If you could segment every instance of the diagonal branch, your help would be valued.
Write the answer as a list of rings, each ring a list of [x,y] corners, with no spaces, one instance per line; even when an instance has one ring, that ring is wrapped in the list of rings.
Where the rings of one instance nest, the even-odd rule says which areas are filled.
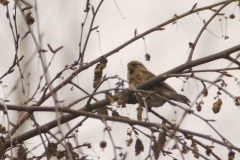
[[[101,57],[98,58],[90,62],[85,65],[82,65],[64,81],[53,89],[52,89],[50,93],[47,94],[39,100],[36,104],[36,106],[39,106],[64,86],[71,82],[71,81],[76,75],[92,66],[97,63],[102,59],[102,56]],[[103,54],[104,57],[108,57],[119,51],[128,45],[137,40],[155,31],[159,30],[163,27],[174,22],[176,18],[173,18],[169,20],[150,29],[141,34],[138,35],[124,43],[118,47],[109,52],[104,55]],[[194,13],[210,9],[217,6],[224,4],[229,1],[224,1],[217,3],[204,7],[192,10],[189,11],[178,16],[178,20]],[[192,66],[192,67],[198,65],[202,63],[202,61],[196,61],[196,60],[188,64],[184,64],[168,72],[171,73],[178,73]],[[16,131],[28,118],[29,114],[27,113],[18,121],[15,128],[12,128],[8,135],[7,134],[6,138],[9,138],[9,134],[13,135]],[[161,75],[151,80],[147,83],[142,84],[138,87],[146,85],[145,86],[145,88],[148,88],[151,83],[155,84],[160,81],[163,81],[165,78]],[[107,99],[96,103],[97,108],[99,108],[104,105],[108,104]],[[239,45],[230,49],[230,53],[240,50],[240,45]],[[210,61],[218,59],[217,57],[211,56],[207,56],[211,59],[207,60],[202,60],[205,61],[210,62]],[[219,58],[223,58],[223,56],[219,54]],[[34,39],[34,40],[36,44],[36,40]],[[91,104],[91,108],[92,106],[94,110],[94,108]],[[73,118],[71,119],[75,118],[77,117],[71,117]],[[116,100],[116,95],[115,98]]]
[[[109,115],[96,114],[84,111],[70,109],[65,107],[58,107],[59,111],[66,112],[78,117],[80,116],[84,116],[93,118],[101,120],[103,119],[106,120],[118,122],[125,123],[132,125],[136,125],[143,126],[149,128],[149,127],[162,128],[166,127],[169,129],[175,129],[171,127],[173,126],[168,126],[157,123],[145,122],[143,121],[133,120],[126,118],[111,116],[113,117],[107,116]],[[47,133],[50,129],[54,127],[51,122],[48,123],[41,126],[40,125],[38,129],[33,129],[18,136],[12,139],[15,141],[21,142],[38,135],[40,130],[41,133]],[[13,109],[14,111],[17,107],[19,109],[18,110],[31,112],[36,111],[48,111],[55,112],[55,107],[32,107],[18,106],[8,105],[8,109]],[[209,140],[224,146],[229,147],[227,143],[219,141],[220,140],[215,139],[210,136],[182,129],[178,128],[178,131],[184,134],[189,134],[204,138],[205,139]],[[10,144],[10,140],[6,140],[5,147],[6,148],[8,148]],[[240,151],[240,148],[233,146],[230,147],[235,150]],[[62,119],[61,123],[64,123],[68,121],[68,119]],[[5,107],[2,106],[4,105],[0,105],[0,109]]]
[[[218,53],[202,58],[192,61],[186,64],[183,64],[175,68],[147,81],[141,84],[136,87],[138,89],[146,89],[155,85],[161,81],[163,81],[167,78],[167,74],[169,74],[178,73],[190,68],[219,59],[227,57],[232,53],[233,53],[240,50],[240,45],[238,45]],[[86,111],[91,111],[100,108],[104,106],[109,105],[109,101],[106,99],[102,99],[104,100],[99,101],[84,107],[81,109],[79,110]],[[77,114],[69,114],[67,115],[62,117],[58,119],[61,123],[62,124],[67,122],[80,116]],[[19,141],[28,139],[29,137],[33,137],[37,135],[38,133],[37,129],[33,130],[26,136],[26,132],[24,135],[18,136],[18,138]],[[48,130],[57,126],[58,125],[57,120],[54,120],[42,126],[44,129]],[[114,95],[113,97],[115,101],[118,99],[117,95]],[[126,93],[130,93],[129,91]],[[57,88],[56,86],[55,90]],[[21,136],[21,139],[19,139],[20,138]]]

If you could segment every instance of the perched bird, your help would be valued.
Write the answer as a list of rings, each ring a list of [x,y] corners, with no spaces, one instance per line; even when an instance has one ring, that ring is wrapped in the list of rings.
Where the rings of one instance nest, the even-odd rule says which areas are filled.
[[[151,88],[148,89],[148,91],[155,91],[156,93],[149,96],[149,94],[147,93],[141,93],[142,96],[148,99],[146,100],[148,107],[158,107],[163,105],[166,101],[155,94],[158,94],[170,100],[173,100],[184,103],[188,105],[189,105],[190,101],[186,96],[179,94],[170,86],[167,83],[163,82],[159,82],[159,83]],[[141,62],[136,61],[132,61],[128,63],[128,73],[127,78],[128,76],[128,81],[135,87],[140,84],[152,78],[156,77],[156,75],[155,75],[149,71],[147,69]]]

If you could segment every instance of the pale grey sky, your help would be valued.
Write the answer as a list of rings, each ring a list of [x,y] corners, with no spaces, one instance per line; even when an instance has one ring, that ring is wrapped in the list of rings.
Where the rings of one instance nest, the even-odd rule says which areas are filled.
[[[100,9],[93,26],[99,26],[99,30],[101,50],[100,51],[98,33],[93,30],[87,47],[84,62],[89,62],[114,49],[134,37],[135,28],[139,34],[172,18],[175,14],[179,15],[189,11],[196,2],[198,8],[219,2],[218,0],[203,1],[189,0],[154,0],[150,1],[144,0],[116,0],[124,18],[122,18],[114,2],[110,0],[105,0]],[[143,39],[137,40],[108,58],[107,66],[103,73],[109,76],[119,75],[122,79],[127,79],[127,62],[134,60],[141,61],[150,71],[157,75],[183,64],[187,60],[189,48],[188,43],[194,41],[204,23],[196,13],[177,21],[177,24],[165,26],[163,31],[157,31],[145,36],[147,51],[151,56],[151,62],[145,61],[145,48]],[[63,45],[63,49],[56,54],[49,69],[51,79],[68,64],[72,64],[78,58],[81,24],[85,17],[85,1],[63,0],[37,0],[38,5],[39,25],[42,38],[43,49],[47,49],[48,42],[54,49]],[[227,31],[228,41],[223,38],[219,18],[222,18],[222,26],[225,33],[226,19],[221,16],[215,18],[208,28],[212,32],[204,31],[195,49],[193,60],[219,52],[239,44],[240,28],[239,6],[234,11],[236,16],[234,20],[227,18]],[[212,105],[216,100],[212,99],[216,96],[217,88],[211,87],[208,97],[202,99],[205,103],[199,115],[206,119],[213,119],[217,122],[210,122],[220,133],[236,146],[240,143],[239,133],[240,129],[238,124],[240,111],[234,104],[233,100],[222,92],[223,105],[219,114],[212,113]],[[78,137],[78,144],[89,142],[100,159],[108,160],[113,159],[113,149],[107,133],[103,133],[104,126],[102,122],[94,119],[86,122],[79,128]],[[0,76],[5,73],[12,63],[15,53],[13,40],[6,13],[6,7],[0,6],[0,46],[1,50],[0,57]],[[125,140],[129,138],[126,134],[128,125],[111,122],[107,123],[112,127],[112,134],[116,146],[123,147],[123,153],[128,152],[127,159],[146,159],[150,141],[140,133],[139,138],[143,141],[145,148],[139,157],[135,157],[134,147],[136,138],[133,134],[134,143],[127,149]],[[25,78],[24,85],[27,89],[27,83],[30,82],[30,96],[34,93],[43,72],[37,53],[24,74]],[[183,78],[171,78],[166,81],[178,92],[187,96],[193,102],[202,89],[202,84],[191,79],[185,85],[185,91],[181,92]],[[211,136],[221,141],[220,137],[215,134],[207,124],[192,115],[188,115],[181,126],[181,128]],[[92,85],[95,65],[79,74],[73,81],[91,93],[93,89]],[[24,59],[20,62],[22,69],[24,65],[36,50],[30,34],[26,39],[20,41],[19,56],[24,55]],[[67,105],[73,101],[86,95],[76,89],[69,91],[72,86],[68,85],[58,92],[58,100],[65,100],[64,104]],[[170,120],[174,119],[178,122],[181,118],[183,112],[177,108],[166,104],[162,107],[153,109]],[[0,91],[0,99],[8,95],[19,76],[19,69],[15,66],[15,72],[3,79],[4,91]],[[16,91],[8,96],[9,104],[19,104],[27,100],[28,94],[23,96],[21,92],[21,84],[19,83]],[[221,60],[196,67],[196,69],[205,69],[224,68],[230,63],[225,60]],[[234,95],[239,96],[239,88],[233,78],[223,78],[228,85],[226,89]],[[55,113],[36,113],[39,124],[44,124],[55,118]],[[124,115],[136,119],[136,106],[129,106],[118,111]],[[22,16],[18,10],[17,16],[18,28],[21,37],[28,31],[27,27],[22,20]],[[216,144],[215,153],[223,159],[227,159],[228,150]],[[232,14],[236,3],[232,3],[222,11],[228,17]],[[215,13],[211,11],[204,11],[199,13],[200,17],[206,21]],[[25,142],[30,150],[37,142],[41,142],[39,136]],[[197,75],[205,79],[214,80],[219,74],[206,73]],[[99,89],[106,89],[115,85],[116,80],[110,80],[105,84]],[[97,159],[95,153],[90,149],[83,148],[82,152],[92,155],[89,159]],[[85,39],[92,12],[90,10],[82,39]],[[99,142],[105,139],[108,143],[104,152],[99,146]],[[173,155],[176,159],[181,159],[180,151],[174,150]],[[10,4],[10,14],[14,13],[13,0],[9,0]],[[42,105],[47,106],[53,106],[54,102],[50,99]],[[90,0],[90,4],[94,6],[95,10],[99,0]],[[45,55],[48,63],[53,54],[49,51]],[[27,121],[23,131],[33,129]],[[230,71],[236,78],[240,78],[239,71]],[[38,36],[36,22],[32,26],[36,37]],[[76,109],[85,105],[85,101],[72,107]],[[17,114],[12,114],[10,118],[14,123],[17,118]],[[43,147],[32,151],[37,154],[43,152]],[[70,122],[71,126],[80,121],[81,117]],[[150,116],[150,122],[159,122],[154,116]],[[169,160],[173,158],[161,155],[160,159]],[[172,147],[174,141],[170,141],[165,150]],[[73,71],[63,73],[64,78],[68,77]],[[212,145],[211,142],[198,138],[207,145]],[[184,156],[188,159],[192,159],[192,152]],[[37,93],[36,102],[41,97],[42,93]],[[53,85],[55,86],[62,82],[60,78]],[[198,148],[206,157],[204,149]],[[64,133],[68,131],[67,127],[63,126]],[[237,160],[240,154],[235,151]],[[34,4],[33,0],[27,2]],[[105,98],[103,94],[99,99]],[[178,114],[173,114],[175,109]],[[32,9],[34,18],[36,15]],[[28,73],[32,74],[27,78]],[[210,159],[214,159],[211,155]]]

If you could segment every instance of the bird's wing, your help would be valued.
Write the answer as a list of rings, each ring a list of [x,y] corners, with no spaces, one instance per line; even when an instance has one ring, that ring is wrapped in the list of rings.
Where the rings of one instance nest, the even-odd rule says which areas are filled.
[[[160,86],[167,90],[171,92],[176,92],[171,86],[164,82],[159,82],[161,83],[157,86]]]
[[[141,72],[144,79],[146,81],[155,77],[157,76],[155,75],[149,71],[147,70],[142,70]]]
[[[176,92],[173,88],[166,83],[164,82],[160,82],[157,86],[161,88],[161,89],[165,91]],[[155,75],[149,71],[147,70],[142,70],[144,71],[140,71],[142,72],[142,76],[144,77],[145,81],[153,78],[157,76]]]
[[[164,82],[162,82],[158,85],[153,87],[154,92],[155,91],[162,96],[171,100],[173,100],[184,103],[190,106],[190,101],[186,96],[179,94],[171,87],[166,83]]]

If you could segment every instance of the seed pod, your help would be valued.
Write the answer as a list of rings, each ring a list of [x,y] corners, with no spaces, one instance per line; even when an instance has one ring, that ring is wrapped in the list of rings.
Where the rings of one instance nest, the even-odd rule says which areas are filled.
[[[235,101],[235,105],[238,106],[240,106],[240,97],[236,97]]]
[[[213,108],[212,109],[215,114],[219,112],[221,108],[222,104],[222,101],[219,97],[218,101],[213,104]]]
[[[1,136],[0,137],[0,158],[3,154],[5,149],[5,138]]]
[[[156,141],[152,147],[155,159],[158,159],[159,157],[159,155],[165,144],[166,138],[166,131],[163,130],[159,135],[158,137],[158,141]]]
[[[99,114],[108,115],[108,113],[107,106],[105,106],[100,108],[99,108],[97,112]]]
[[[0,0],[0,3],[4,6],[6,6],[9,2],[6,0]]]
[[[102,78],[102,72],[105,67],[106,67],[107,59],[105,57],[101,57],[100,63],[98,64],[97,65],[94,72],[94,81],[93,86],[95,89],[100,82]]]
[[[209,157],[212,152],[212,148],[214,148],[214,146],[207,146],[206,153]]]
[[[5,126],[4,128],[0,123],[0,133],[5,134],[6,132]]]
[[[72,157],[74,160],[79,159],[79,155],[75,152],[72,152]]]
[[[199,151],[196,143],[192,138],[192,145],[191,146],[193,149],[192,153],[194,154],[194,157],[198,159],[200,157],[198,153]]]
[[[184,154],[188,153],[188,149],[186,144],[185,142],[182,146],[182,153]]]
[[[112,111],[112,116],[119,117],[121,117],[117,111]]]
[[[100,141],[100,146],[102,149],[106,148],[107,144],[106,141],[102,141],[101,143]]]
[[[58,152],[57,157],[58,160],[62,159],[65,155],[65,152]]]
[[[18,160],[25,160],[26,158],[27,153],[25,148],[21,145],[18,150],[17,155],[18,153],[17,157],[18,155]]]
[[[151,57],[151,55],[147,53],[145,55],[145,59],[146,61],[150,61]]]
[[[46,150],[47,154],[51,155],[49,157],[51,158],[53,156],[57,156],[56,152],[57,154],[57,145],[54,143],[49,143],[47,148],[47,152]]]
[[[107,101],[111,104],[115,102],[114,101],[113,97],[111,93],[107,93],[106,96]]]
[[[233,15],[232,13],[229,17],[230,19],[234,19],[235,17],[234,13]]]
[[[126,92],[122,91],[124,92],[118,92],[118,99],[117,103],[118,105],[122,105],[122,108],[125,108],[126,107],[126,103],[127,103],[129,98]]]
[[[143,150],[144,152],[144,147],[141,140],[139,138],[136,140],[135,149],[135,154],[136,156],[139,155]]]
[[[131,137],[128,141],[127,139],[126,142],[128,147],[131,146],[132,142],[133,144],[133,139]]]
[[[30,15],[33,13],[29,12],[26,16],[26,20],[28,25],[32,25],[35,21],[35,19]]]
[[[198,106],[196,107],[198,112],[200,112],[202,108],[203,107],[199,104],[200,105],[196,105]]]
[[[205,98],[206,96],[207,98],[208,92],[208,91],[205,87],[202,92],[201,92]]]
[[[228,160],[234,160],[235,156],[235,152],[231,151],[230,151],[228,155]]]
[[[137,119],[140,121],[142,121],[142,113],[143,109],[141,105],[138,105],[140,106],[136,109],[137,111]]]

